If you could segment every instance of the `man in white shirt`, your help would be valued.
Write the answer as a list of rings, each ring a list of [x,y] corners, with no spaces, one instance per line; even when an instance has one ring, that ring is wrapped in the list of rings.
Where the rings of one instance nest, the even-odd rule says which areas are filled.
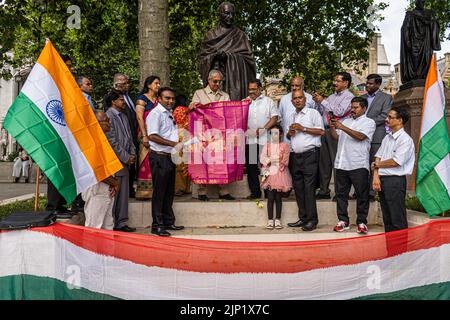
[[[175,218],[172,206],[175,192],[175,182],[176,166],[173,162],[171,157],[175,147],[178,143],[179,139],[179,133],[171,112],[175,102],[175,92],[170,88],[164,87],[159,89],[158,95],[159,103],[152,111],[151,117],[147,117],[146,124],[150,148],[150,165],[152,173],[153,188],[152,203],[152,216],[153,220],[151,233],[161,236],[168,236],[172,235],[166,230],[181,230],[185,227],[175,225]]]
[[[352,99],[351,110],[351,117],[346,119],[341,122],[334,119],[330,119],[330,132],[333,138],[338,141],[337,152],[334,167],[336,170],[336,193],[338,224],[334,227],[334,231],[338,232],[342,232],[350,229],[350,223],[348,213],[348,200],[350,189],[353,184],[357,197],[357,232],[360,234],[367,234],[368,230],[367,225],[367,218],[369,210],[369,172],[370,170],[369,157],[371,141],[376,128],[375,122],[365,116],[368,105],[367,99],[360,97],[356,97]]]
[[[208,78],[208,85],[206,88],[200,89],[195,92],[191,103],[189,107],[190,111],[191,110],[195,109],[197,104],[202,104],[202,105],[214,102],[229,101],[230,99],[228,93],[222,91],[220,88],[223,82],[223,76],[219,70],[215,70],[215,69],[210,71]],[[235,200],[235,198],[230,195],[228,190],[227,185],[219,185],[219,198],[225,200]],[[207,194],[208,186],[206,185],[198,185],[198,199],[201,201],[209,201]]]
[[[305,107],[306,103],[306,98],[302,90],[297,90],[292,93],[292,102],[296,109],[294,116],[293,123],[289,128],[287,137],[291,140],[292,151],[289,162],[289,167],[292,177],[295,194],[299,211],[299,220],[294,223],[288,223],[288,227],[301,227],[303,231],[311,231],[317,228],[318,221],[317,208],[315,196],[315,185],[318,169],[319,154],[321,145],[321,138],[325,133],[321,116],[317,110]]]
[[[383,140],[380,148],[375,156],[375,161],[372,165],[372,170],[374,171],[373,186],[374,191],[380,192],[380,203],[383,215],[383,220],[386,232],[394,231],[408,228],[407,218],[405,204],[406,191],[407,183],[406,176],[412,174],[415,162],[415,148],[412,138],[404,131],[404,126],[409,119],[409,115],[408,110],[404,107],[393,107],[388,114],[387,121],[388,126],[392,129],[392,133],[387,134]]]
[[[280,101],[279,106],[280,119],[281,119],[280,123],[287,137],[287,135],[289,128],[292,123],[293,116],[296,109],[292,102],[292,92],[299,90],[303,91],[306,98],[306,108],[315,108],[315,103],[313,100],[312,95],[304,91],[304,79],[299,76],[295,76],[291,81],[291,92],[283,96]],[[290,144],[290,141],[287,139],[285,139],[286,143]]]
[[[325,136],[322,137],[322,145],[320,153],[320,162],[319,166],[320,178],[320,189],[317,195],[317,199],[331,199],[329,187],[332,175],[337,148],[337,143],[331,136],[329,124],[330,113],[332,112],[335,118],[339,120],[347,118],[350,115],[351,101],[355,96],[348,90],[351,86],[352,78],[350,74],[346,72],[338,72],[333,83],[335,93],[326,98],[317,93],[313,93],[313,98],[316,103],[316,108],[322,115],[326,132]]]
[[[252,101],[249,107],[248,122],[248,138],[246,148],[246,164],[248,183],[251,193],[248,199],[261,199],[261,191],[259,179],[259,155],[263,147],[267,140],[267,130],[277,124],[279,116],[277,107],[274,101],[268,97],[262,95],[262,82],[258,79],[250,82],[248,86],[249,97]]]

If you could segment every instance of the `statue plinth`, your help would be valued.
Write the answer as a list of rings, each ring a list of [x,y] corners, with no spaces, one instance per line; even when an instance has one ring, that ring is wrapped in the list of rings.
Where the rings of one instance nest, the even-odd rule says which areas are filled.
[[[418,152],[418,143],[421,127],[421,121],[425,90],[425,80],[414,80],[402,85],[399,92],[395,95],[394,99],[393,106],[406,106],[410,113],[410,119],[405,126],[407,133],[413,138],[416,148],[416,155]],[[450,89],[446,87],[445,90],[446,106],[446,116],[447,124],[450,128]],[[410,182],[407,186],[411,186]]]

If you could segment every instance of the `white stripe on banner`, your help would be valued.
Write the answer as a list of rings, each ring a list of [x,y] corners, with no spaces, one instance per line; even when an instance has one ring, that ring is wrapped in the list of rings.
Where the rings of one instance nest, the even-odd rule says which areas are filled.
[[[85,190],[89,187],[97,183],[97,180],[93,170],[79,146],[72,133],[68,127],[63,125],[58,124],[52,120],[50,118],[46,111],[47,104],[51,101],[54,100],[61,102],[61,95],[53,79],[46,69],[38,63],[36,63],[27,80],[21,92],[26,95],[31,101],[33,101],[57,132],[65,145],[70,155],[72,162],[72,168],[76,181],[78,194]]]
[[[428,90],[426,96],[426,102],[423,115],[422,126],[421,138],[425,136],[444,116],[444,101],[442,100],[441,89],[438,83],[439,82],[435,82]]]
[[[447,155],[435,168],[436,171],[439,177],[445,186],[450,198],[450,155]]]
[[[348,299],[377,294],[388,293],[421,286],[450,281],[450,245],[424,250],[419,250],[383,260],[315,270],[293,274],[249,273],[228,274],[191,272],[157,267],[149,267],[113,257],[109,257],[90,252],[67,241],[47,234],[31,231],[17,231],[0,234],[0,276],[7,276],[25,274],[56,279],[80,286],[91,291],[125,299],[191,299],[198,300],[219,299],[256,300],[289,299]]]

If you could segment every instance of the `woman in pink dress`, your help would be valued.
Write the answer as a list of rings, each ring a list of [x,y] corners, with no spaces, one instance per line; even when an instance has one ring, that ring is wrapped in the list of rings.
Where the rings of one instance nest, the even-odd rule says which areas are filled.
[[[275,125],[270,131],[270,139],[263,148],[260,158],[260,161],[262,165],[262,176],[261,188],[267,190],[268,202],[267,201],[268,214],[268,219],[267,229],[281,229],[282,195],[285,192],[289,192],[292,188],[292,179],[288,168],[289,162],[290,150],[289,145],[283,142],[283,128],[279,125]],[[276,209],[276,216],[274,222],[274,217],[273,208],[275,203]]]

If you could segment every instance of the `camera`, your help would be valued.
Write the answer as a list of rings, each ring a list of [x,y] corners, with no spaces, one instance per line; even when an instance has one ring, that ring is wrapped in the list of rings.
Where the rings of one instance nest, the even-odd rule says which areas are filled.
[[[329,115],[330,121],[335,121],[336,120],[333,112],[331,111],[330,110]]]

